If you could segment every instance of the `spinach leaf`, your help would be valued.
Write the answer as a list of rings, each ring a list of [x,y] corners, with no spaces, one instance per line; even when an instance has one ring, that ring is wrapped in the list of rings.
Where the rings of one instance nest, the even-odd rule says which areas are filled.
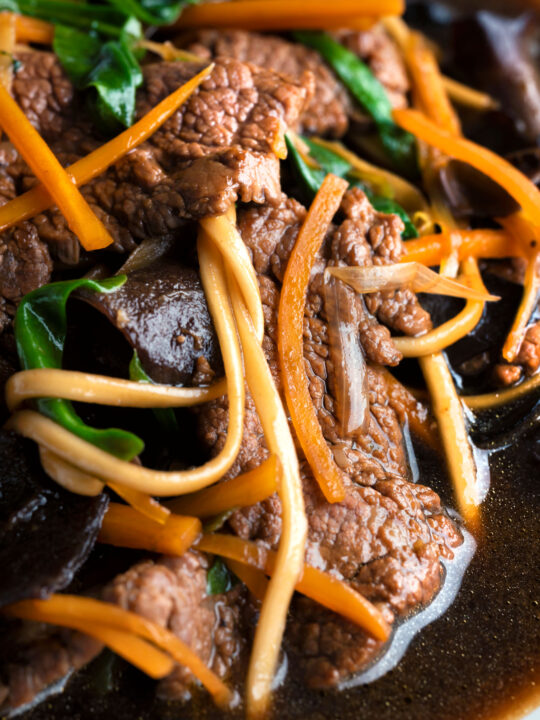
[[[106,1],[123,12],[133,15],[143,22],[152,25],[158,25],[171,24],[177,20],[183,8],[187,5],[191,4],[195,4],[200,0],[108,0]]]
[[[104,35],[116,37],[120,36],[126,18],[126,14],[108,6],[79,2],[72,0],[0,0],[0,10],[8,10],[35,17],[57,24],[63,24],[89,31],[98,32]]]
[[[15,320],[15,335],[20,362],[24,369],[41,368],[61,368],[67,329],[66,305],[71,293],[80,288],[98,292],[113,292],[125,282],[125,275],[106,280],[98,281],[85,278],[75,280],[58,282],[42,287],[26,295],[22,300],[18,308]],[[38,410],[76,435],[115,456],[129,461],[142,452],[145,444],[133,434],[120,429],[97,429],[86,425],[76,413],[71,402],[56,398],[42,398],[35,401]]]
[[[127,20],[118,39],[102,43],[98,37],[63,25],[57,25],[55,29],[54,49],[70,78],[78,89],[94,88],[95,94],[93,101],[93,109],[101,126],[108,131],[115,131],[119,124],[128,127],[133,123],[135,110],[136,90],[143,82],[142,71],[132,49],[133,39],[140,30],[139,21]]]
[[[237,583],[237,579],[230,571],[222,559],[216,558],[207,573],[207,594],[211,596],[226,593]]]
[[[365,193],[375,209],[381,212],[398,215],[404,223],[405,228],[402,234],[402,239],[408,239],[418,237],[418,232],[405,210],[391,198],[376,195],[363,183],[356,178],[349,175],[352,167],[347,161],[329,149],[321,146],[304,137],[301,139],[310,148],[310,155],[318,164],[320,168],[310,168],[295,147],[290,138],[286,134],[286,140],[289,156],[292,160],[298,177],[312,198],[318,190],[327,174],[332,173],[346,179],[353,186],[360,187]]]
[[[180,433],[180,429],[173,408],[165,408],[152,410],[157,421],[166,435],[172,437],[178,437]],[[148,376],[143,367],[135,350],[129,365],[129,376],[131,380],[146,383],[153,383],[153,380]]]
[[[397,167],[403,172],[409,175],[415,175],[417,171],[415,140],[413,136],[395,125],[392,115],[392,106],[384,87],[376,78],[369,67],[353,53],[324,32],[305,32],[294,32],[294,37],[300,42],[318,51],[331,67],[353,96],[375,121],[380,139],[387,153]]]

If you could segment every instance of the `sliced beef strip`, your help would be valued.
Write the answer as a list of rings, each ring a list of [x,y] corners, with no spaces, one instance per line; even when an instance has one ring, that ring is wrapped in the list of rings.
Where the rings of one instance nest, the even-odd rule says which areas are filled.
[[[379,606],[390,622],[430,601],[439,588],[443,577],[440,557],[452,558],[452,548],[461,543],[461,535],[453,522],[447,517],[435,492],[409,481],[399,416],[402,409],[394,408],[384,375],[377,367],[367,364],[367,383],[369,398],[368,424],[364,430],[344,435],[335,413],[327,324],[322,287],[323,270],[327,263],[360,264],[398,261],[400,253],[400,222],[371,211],[362,195],[353,190],[342,207],[346,219],[330,232],[321,258],[317,261],[308,291],[304,321],[304,356],[310,391],[324,435],[347,484],[344,502],[327,504],[305,461],[301,471],[308,523],[307,562],[347,580]],[[331,686],[374,660],[383,646],[343,619],[303,599],[294,603],[289,630],[290,645],[300,650],[298,662],[305,672],[307,682],[317,687]],[[265,318],[265,335],[263,347],[277,386],[281,390],[276,343],[276,322],[280,281],[305,212],[296,202],[284,197],[280,208],[252,208],[239,213],[239,227],[258,273]],[[277,547],[281,530],[281,507],[276,494],[261,503],[236,511],[229,520],[229,527],[240,536]],[[243,445],[231,475],[253,468],[269,456],[251,398],[247,399]],[[202,440],[213,453],[218,452],[225,440],[228,422],[226,399],[207,404],[199,416]],[[363,327],[359,328],[363,348],[371,362],[392,361],[390,337],[384,342],[362,334]],[[403,303],[405,314],[416,301],[415,297]],[[383,330],[376,324],[377,334]]]
[[[82,193],[114,238],[116,251],[132,250],[143,238],[181,235],[186,220],[225,212],[237,199],[246,202],[276,201],[281,194],[279,160],[274,151],[283,143],[283,134],[289,125],[295,125],[309,93],[309,76],[291,82],[274,72],[227,58],[217,60],[213,73],[150,140],[125,157],[105,173],[82,188]],[[26,74],[32,78],[36,73],[35,64],[42,60],[41,74],[47,75],[47,87],[63,100],[43,108],[42,95],[32,96],[31,83],[20,83],[18,98],[64,165],[72,163],[102,144],[65,87],[67,80],[52,55],[37,53],[39,59],[25,53],[21,57]],[[203,66],[192,63],[170,63],[160,62],[144,67],[145,84],[137,96],[137,117],[141,116],[194,75]],[[57,259],[75,265],[80,259],[78,243],[58,210],[54,208],[33,218],[32,224]],[[26,166],[8,146],[0,156],[0,199],[5,201],[36,183]],[[62,90],[54,90],[60,76]],[[14,231],[9,231],[3,235],[6,242]],[[60,132],[66,123],[70,127],[64,132]]]
[[[4,713],[20,708],[34,701],[37,696],[51,686],[65,678],[91,661],[102,650],[102,645],[96,640],[78,632],[32,622],[4,621],[0,630],[2,637],[0,653],[0,712]]]
[[[236,30],[204,30],[177,38],[177,44],[202,57],[209,58],[221,56],[228,56],[263,67],[269,68],[293,78],[300,79],[305,70],[309,70],[313,76],[312,96],[300,118],[298,126],[299,131],[318,135],[343,136],[347,131],[350,117],[357,112],[346,90],[317,52],[298,43],[294,43],[280,37]],[[409,88],[407,73],[398,51],[390,37],[378,27],[366,32],[354,32],[344,31],[336,34],[338,40],[368,63],[376,76],[388,90],[391,101],[397,107],[407,106],[406,95]]]
[[[181,557],[162,557],[155,561],[142,562],[116,578],[104,591],[104,599],[117,604],[167,628],[185,643],[221,678],[229,676],[232,669],[246,649],[247,638],[242,625],[242,615],[245,596],[243,586],[238,586],[225,594],[209,596],[207,592],[207,573],[210,565],[208,557],[191,549]],[[189,686],[195,681],[191,672],[179,665],[170,675],[160,682],[157,694],[167,699],[189,698]]]

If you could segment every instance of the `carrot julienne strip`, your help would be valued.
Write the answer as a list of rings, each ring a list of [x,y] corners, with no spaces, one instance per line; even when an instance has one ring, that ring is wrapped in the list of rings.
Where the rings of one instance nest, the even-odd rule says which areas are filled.
[[[33,43],[47,45],[52,45],[54,38],[54,25],[43,20],[23,15],[16,14],[15,16],[17,41],[21,43]]]
[[[31,124],[22,110],[4,87],[0,84],[0,125],[27,163],[37,178],[46,185],[54,200],[65,217],[69,226],[86,250],[95,250],[105,248],[114,242],[103,224],[94,213],[73,182],[43,139]]]
[[[412,75],[414,90],[417,94],[416,102],[425,109],[426,113],[437,126],[443,127],[449,132],[455,135],[459,135],[461,131],[459,120],[448,98],[439,69],[438,64],[431,49],[424,40],[420,33],[412,31],[408,35],[405,55]]]
[[[12,13],[0,12],[0,82],[9,93],[11,89],[13,74],[13,55],[16,38],[16,34],[15,17]]]
[[[85,157],[80,159],[66,169],[67,174],[77,186],[83,185],[102,173],[123,156],[146,140],[164,124],[169,117],[181,106],[212,71],[214,65],[210,65],[169,95],[132,126]],[[54,204],[52,199],[45,185],[40,185],[10,201],[0,208],[0,231],[43,212]]]
[[[129,506],[111,502],[104,517],[98,540],[103,543],[123,547],[150,550],[148,551],[180,556],[193,544],[202,531],[202,525],[198,518],[170,514],[164,523],[159,523],[147,517],[143,516],[136,510]]]
[[[46,600],[25,600],[2,608],[2,612],[9,616],[30,620],[48,621],[46,617],[53,618],[51,622],[69,627],[70,622],[83,623],[90,629],[93,624],[133,634],[151,642],[168,654],[177,662],[187,667],[209,691],[219,705],[225,705],[230,702],[232,695],[230,691],[222,682],[200,659],[192,650],[167,629],[139,615],[113,604],[87,597],[59,594],[53,594]]]
[[[230,570],[237,576],[255,598],[263,603],[268,585],[268,579],[262,571],[252,566],[230,559],[226,559],[225,561]]]
[[[165,524],[170,515],[170,510],[156,500],[150,495],[121,484],[117,482],[107,482],[108,487],[124,500],[140,515],[161,524]]]
[[[503,347],[502,353],[505,360],[509,362],[514,362],[518,355],[527,327],[527,325],[537,305],[540,292],[540,250],[530,258],[525,276],[523,296],[511,329]]]
[[[459,235],[460,239],[458,246],[458,259],[462,260],[469,256],[477,259],[519,257],[524,257],[524,252],[522,247],[511,234],[504,230],[478,229],[476,230],[452,230],[452,236]],[[410,240],[404,242],[405,255],[401,258],[402,262],[416,261],[428,266],[439,265],[443,259],[447,243],[445,239],[445,233],[441,233]]]
[[[176,513],[204,518],[214,516],[236,507],[250,506],[265,499],[277,491],[278,484],[277,480],[278,472],[276,457],[272,455],[258,467],[254,469],[194,494],[181,497],[167,502],[167,507]]]
[[[361,595],[344,582],[333,576],[308,565],[304,565],[304,570],[294,589],[348,619],[366,630],[377,639],[383,641],[388,639],[390,630],[380,611]],[[201,550],[256,567],[269,575],[273,575],[276,553],[251,541],[247,541],[232,535],[212,534],[205,534],[196,546]]]
[[[130,633],[96,623],[89,624],[84,621],[71,618],[66,619],[63,615],[52,613],[45,609],[36,609],[33,614],[32,620],[56,625],[60,627],[64,626],[95,638],[153,679],[160,679],[171,673],[175,665],[170,656],[164,653],[149,642]]]
[[[325,29],[330,26],[347,27],[347,21],[367,17],[380,17],[384,15],[400,15],[404,10],[404,0],[364,0],[360,3],[355,0],[337,0],[333,3],[329,3],[325,0],[296,0],[292,3],[288,0],[244,0],[236,3],[223,2],[207,3],[185,8],[176,24],[178,29],[205,27],[233,27],[246,29],[275,30],[310,29]]]
[[[307,290],[313,264],[333,217],[337,211],[347,187],[347,182],[333,175],[328,175],[321,186],[309,210],[289,259],[284,277],[278,312],[278,351],[287,406],[298,438],[315,478],[329,503],[344,500],[345,493],[341,473],[326,442],[310,395],[303,354],[303,324]]]
[[[423,141],[452,157],[467,163],[484,173],[500,184],[521,206],[526,217],[534,226],[535,234],[540,236],[540,191],[531,181],[508,162],[488,149],[460,137],[454,137],[448,131],[438,128],[435,123],[416,110],[394,110],[393,114],[395,122],[402,128],[410,132]]]

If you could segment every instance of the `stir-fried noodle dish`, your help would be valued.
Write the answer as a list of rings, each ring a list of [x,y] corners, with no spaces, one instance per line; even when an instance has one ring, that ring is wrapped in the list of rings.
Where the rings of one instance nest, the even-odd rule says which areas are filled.
[[[534,0],[443,2],[383,0],[0,0],[0,717],[30,720],[262,718],[401,720],[474,720],[522,717],[539,703],[538,502],[540,347],[540,4]]]

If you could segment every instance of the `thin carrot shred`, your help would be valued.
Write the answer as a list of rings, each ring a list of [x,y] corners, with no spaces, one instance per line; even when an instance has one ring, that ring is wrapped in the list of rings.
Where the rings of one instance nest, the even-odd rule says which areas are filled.
[[[99,220],[48,146],[28,120],[23,112],[4,87],[0,84],[0,125],[39,180],[45,184],[54,200],[65,217],[71,229],[86,250],[95,250],[103,248],[113,243],[113,239],[109,234],[102,222]]]
[[[99,175],[123,156],[146,140],[164,124],[169,117],[181,106],[212,71],[214,64],[207,67],[164,99],[131,127],[83,158],[68,167],[66,171],[77,186],[83,185]],[[13,225],[28,219],[48,209],[54,203],[45,185],[40,185],[0,207],[0,232]]]
[[[33,43],[47,45],[52,45],[54,38],[54,25],[48,22],[39,19],[16,14],[16,34],[17,42],[22,43]]]
[[[397,124],[431,146],[436,148],[450,156],[467,163],[484,173],[500,184],[521,206],[525,217],[531,223],[534,236],[540,238],[540,191],[527,177],[505,160],[491,151],[464,138],[452,136],[448,131],[439,129],[436,125],[421,113],[415,110],[394,110],[393,115]]]
[[[362,18],[376,18],[385,15],[401,15],[404,10],[404,0],[364,0],[360,3],[355,0],[336,0],[332,4],[325,0],[263,0],[244,0],[236,3],[224,2],[206,3],[185,8],[176,24],[178,29],[205,27],[232,27],[253,30],[257,29],[264,30],[323,29],[330,27],[348,27],[349,20],[355,22]]]
[[[0,82],[9,93],[11,89],[13,74],[13,55],[16,39],[15,15],[11,13],[1,12],[0,15]]]
[[[108,487],[129,504],[137,512],[153,521],[164,525],[170,516],[170,510],[160,503],[150,495],[134,489],[120,483],[107,482]]]
[[[286,400],[293,425],[307,460],[328,502],[340,502],[345,496],[342,476],[323,435],[310,394],[305,368],[303,350],[303,328],[306,294],[314,261],[321,246],[333,217],[337,211],[347,187],[347,182],[333,175],[328,175],[323,182],[307,214],[288,262],[281,292],[278,315],[278,350]]]
[[[269,582],[263,571],[251,566],[232,559],[226,559],[225,562],[227,566],[241,581],[255,598],[261,602],[263,602]]]
[[[458,259],[462,260],[468,257],[493,259],[524,256],[524,252],[521,246],[511,234],[503,230],[477,229],[475,230],[452,230],[452,235],[460,235],[460,240],[458,250]],[[405,254],[402,258],[402,262],[416,261],[428,266],[435,266],[440,264],[446,251],[448,233],[440,233],[426,236],[404,242]]]
[[[348,619],[366,630],[380,641],[388,640],[390,629],[381,612],[366,599],[341,580],[308,565],[304,565],[304,572],[294,589]],[[255,567],[269,575],[273,573],[276,553],[252,541],[247,541],[232,535],[212,534],[204,534],[197,546],[200,550],[214,554]]]
[[[461,131],[459,120],[448,98],[438,64],[431,49],[420,33],[412,31],[408,33],[406,45],[406,58],[412,75],[414,90],[417,95],[416,102],[435,123],[455,135],[459,135]]]
[[[511,363],[515,361],[518,355],[529,322],[538,302],[540,291],[540,252],[537,252],[529,261],[525,277],[523,296],[509,334],[503,346],[502,354],[505,360]]]
[[[2,612],[7,616],[52,623],[70,628],[75,622],[78,627],[82,621],[89,632],[94,624],[135,635],[149,641],[170,655],[172,659],[188,668],[213,696],[215,701],[222,706],[229,704],[232,698],[232,693],[222,682],[200,659],[192,650],[167,629],[139,615],[113,604],[87,597],[68,595],[53,594],[46,600],[24,600],[2,608]]]
[[[193,544],[200,534],[202,529],[201,523],[198,518],[170,514],[165,523],[158,523],[143,515],[129,506],[116,503],[110,503],[104,518],[99,537],[100,542],[117,546],[148,550],[165,554],[181,555]]]
[[[241,507],[253,505],[265,499],[277,491],[278,469],[276,457],[272,455],[258,467],[250,471],[193,494],[183,496],[167,502],[167,507],[176,513],[203,518],[214,516],[237,507]]]

